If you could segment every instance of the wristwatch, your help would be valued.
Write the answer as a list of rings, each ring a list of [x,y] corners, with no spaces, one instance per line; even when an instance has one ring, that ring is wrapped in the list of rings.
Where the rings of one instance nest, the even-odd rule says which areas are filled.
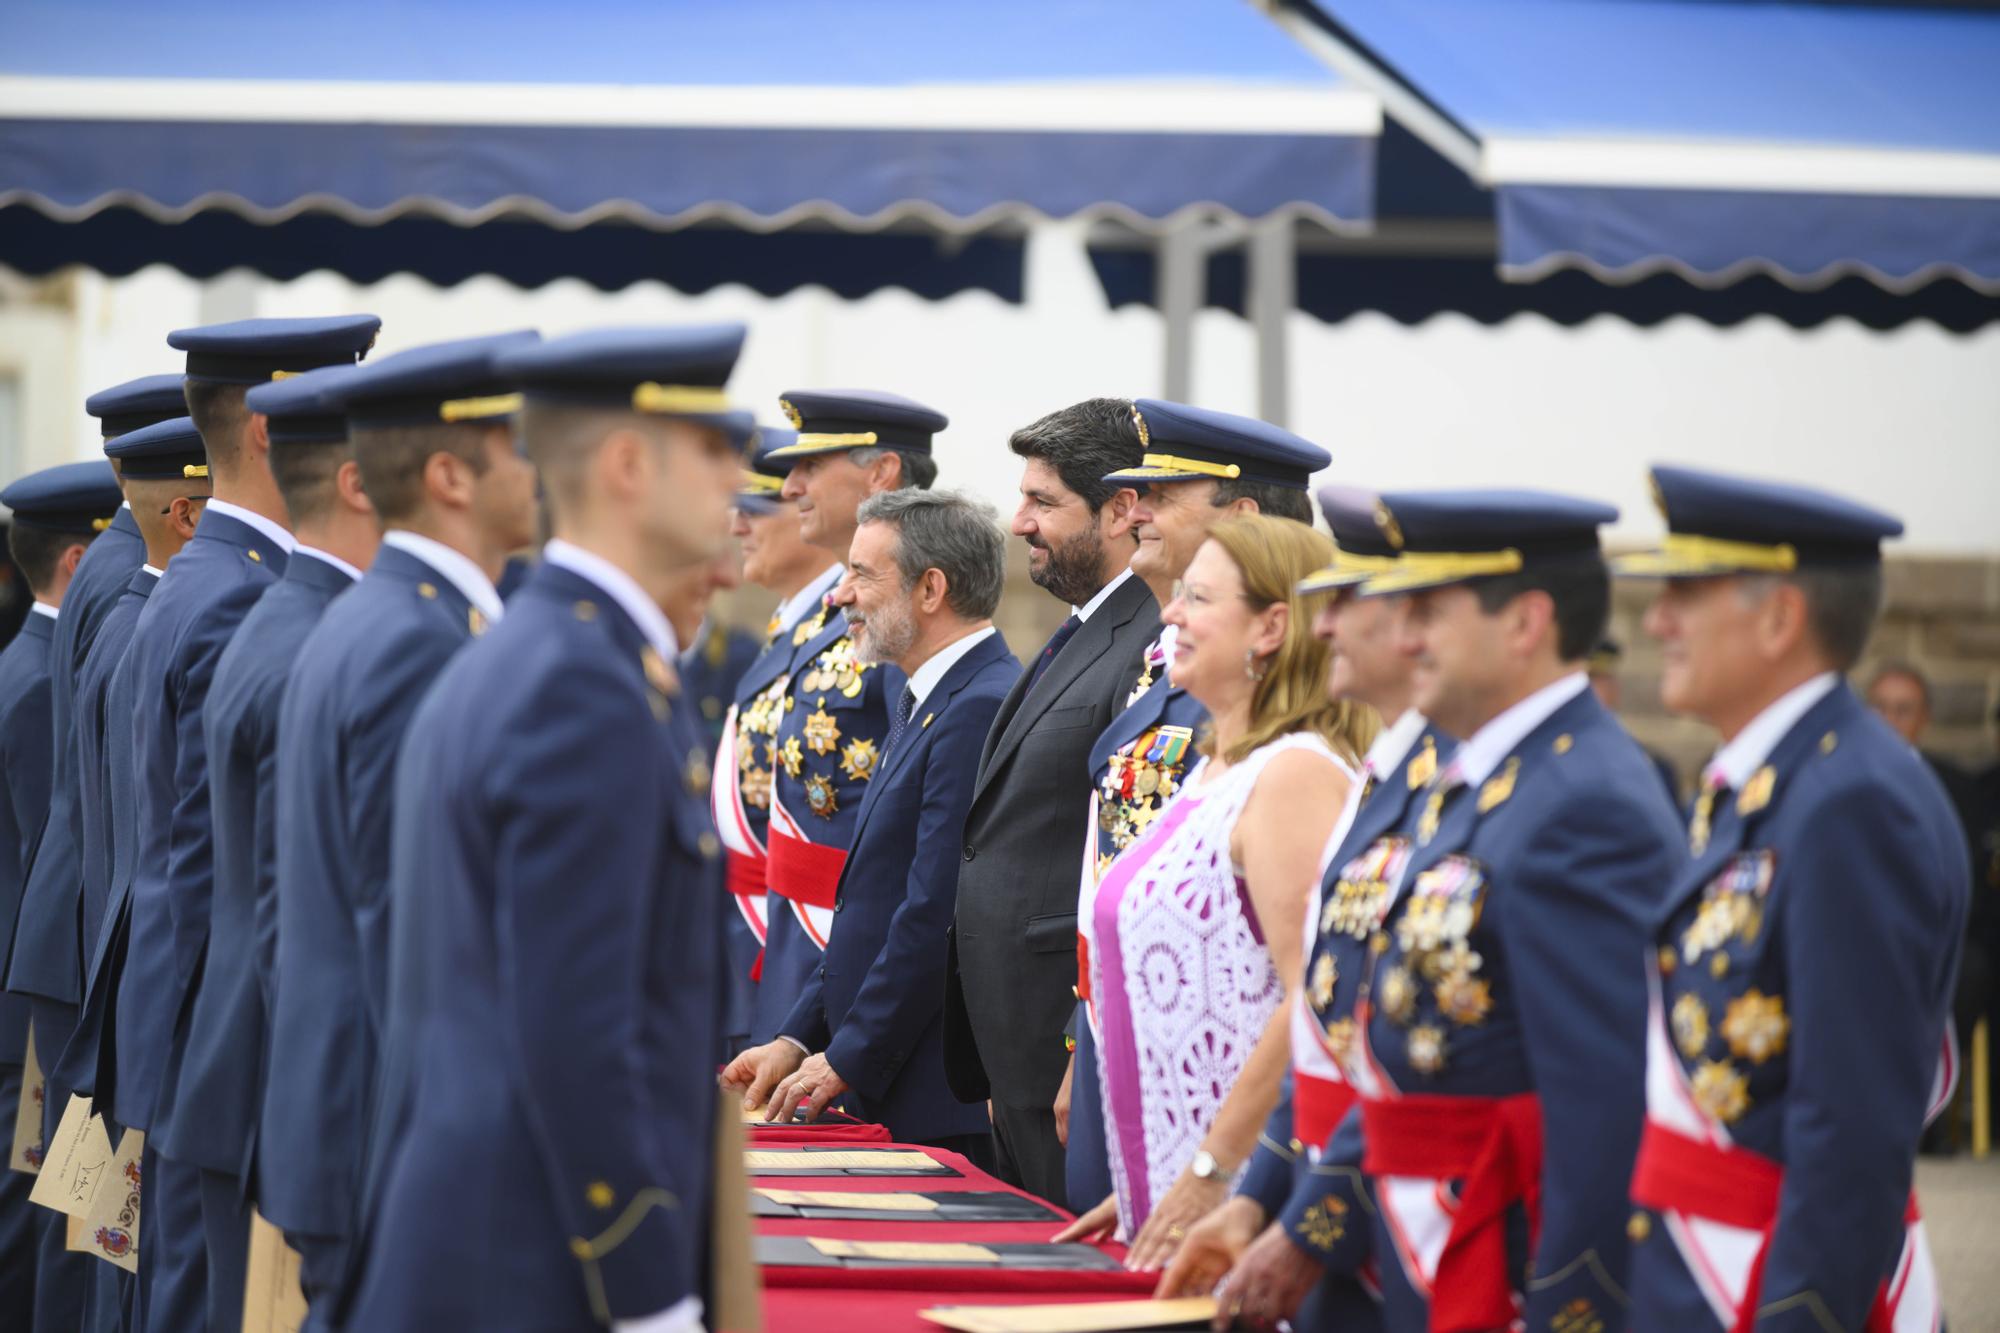
[[[1218,1179],[1224,1175],[1223,1169],[1211,1153],[1204,1149],[1196,1152],[1190,1164],[1190,1172],[1196,1179],[1207,1181]]]

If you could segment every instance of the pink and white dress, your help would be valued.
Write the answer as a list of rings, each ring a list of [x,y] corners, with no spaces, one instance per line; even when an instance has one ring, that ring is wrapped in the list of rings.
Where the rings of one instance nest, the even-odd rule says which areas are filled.
[[[1098,884],[1091,906],[1090,982],[1098,1016],[1099,1070],[1109,1158],[1119,1209],[1121,1239],[1131,1239],[1193,1157],[1285,992],[1241,874],[1230,858],[1231,835],[1264,766],[1282,750],[1306,749],[1323,756],[1352,780],[1353,770],[1314,733],[1294,733],[1262,746],[1212,782],[1204,782],[1207,760],[1198,764],[1150,828],[1116,857]]]

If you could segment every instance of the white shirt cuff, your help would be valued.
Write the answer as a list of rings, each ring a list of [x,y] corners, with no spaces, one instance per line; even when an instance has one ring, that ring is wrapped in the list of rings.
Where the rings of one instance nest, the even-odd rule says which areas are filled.
[[[791,1044],[803,1054],[809,1057],[812,1053],[804,1043],[793,1037],[783,1034],[778,1034],[778,1039]]]
[[[615,1333],[703,1333],[702,1317],[703,1307],[699,1297],[690,1295],[664,1310],[648,1316],[624,1320],[613,1320],[612,1327]]]

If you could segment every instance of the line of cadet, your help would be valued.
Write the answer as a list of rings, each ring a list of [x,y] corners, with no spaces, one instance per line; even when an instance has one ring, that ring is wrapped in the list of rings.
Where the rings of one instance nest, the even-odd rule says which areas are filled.
[[[97,1127],[144,1194],[143,1229],[79,1228],[25,1201],[18,1170],[0,1200],[9,1300],[41,1329],[236,1329],[254,1228],[268,1222],[296,1249],[313,1328],[699,1328],[707,1291],[715,1069],[742,1044],[791,1033],[825,981],[856,818],[911,691],[900,669],[861,656],[836,590],[868,496],[932,485],[942,413],[888,393],[787,392],[791,430],[758,429],[724,392],[744,334],[736,327],[498,335],[363,361],[375,319],[259,320],[171,334],[187,366],[92,397],[112,463],[50,468],[4,491],[37,612],[0,661],[0,726],[16,857],[0,857],[12,915],[0,1060],[47,1166],[67,1120]],[[1962,835],[1934,778],[1843,683],[1879,613],[1886,514],[1815,491],[1661,466],[1652,473],[1668,532],[1658,550],[1609,562],[1598,541],[1612,508],[1537,491],[1320,491],[1338,561],[1302,585],[1335,652],[1333,687],[1385,720],[1313,903],[1287,1095],[1250,1162],[1213,1163],[1236,1187],[1182,1242],[1162,1289],[1216,1290],[1226,1323],[1410,1329],[1934,1328],[1941,1315],[1910,1180],[1917,1137],[1951,1084],[1948,1003],[1968,891]],[[1722,736],[1687,811],[1587,686],[1613,569],[1663,581],[1647,626],[1665,645],[1664,701]],[[1138,685],[1092,756],[1094,856],[1112,858],[1172,795],[1204,718],[1168,677],[1170,631],[1132,664]],[[1261,422],[1143,399],[1131,408],[1146,457],[1112,477],[1149,499],[1275,466],[1299,492],[1326,452]],[[731,522],[780,604],[726,711],[692,699],[703,614]],[[896,1126],[895,1079],[845,1070],[849,1106]],[[537,488],[548,543],[508,601],[495,588],[509,554],[537,536]],[[927,1141],[972,1145],[986,1109],[924,1115]]]

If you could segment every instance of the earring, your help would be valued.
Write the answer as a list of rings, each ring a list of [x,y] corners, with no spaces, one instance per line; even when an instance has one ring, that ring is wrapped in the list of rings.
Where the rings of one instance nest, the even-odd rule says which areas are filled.
[[[1268,666],[1261,664],[1253,649],[1245,648],[1245,676],[1253,682],[1259,682],[1263,681],[1268,671]]]

